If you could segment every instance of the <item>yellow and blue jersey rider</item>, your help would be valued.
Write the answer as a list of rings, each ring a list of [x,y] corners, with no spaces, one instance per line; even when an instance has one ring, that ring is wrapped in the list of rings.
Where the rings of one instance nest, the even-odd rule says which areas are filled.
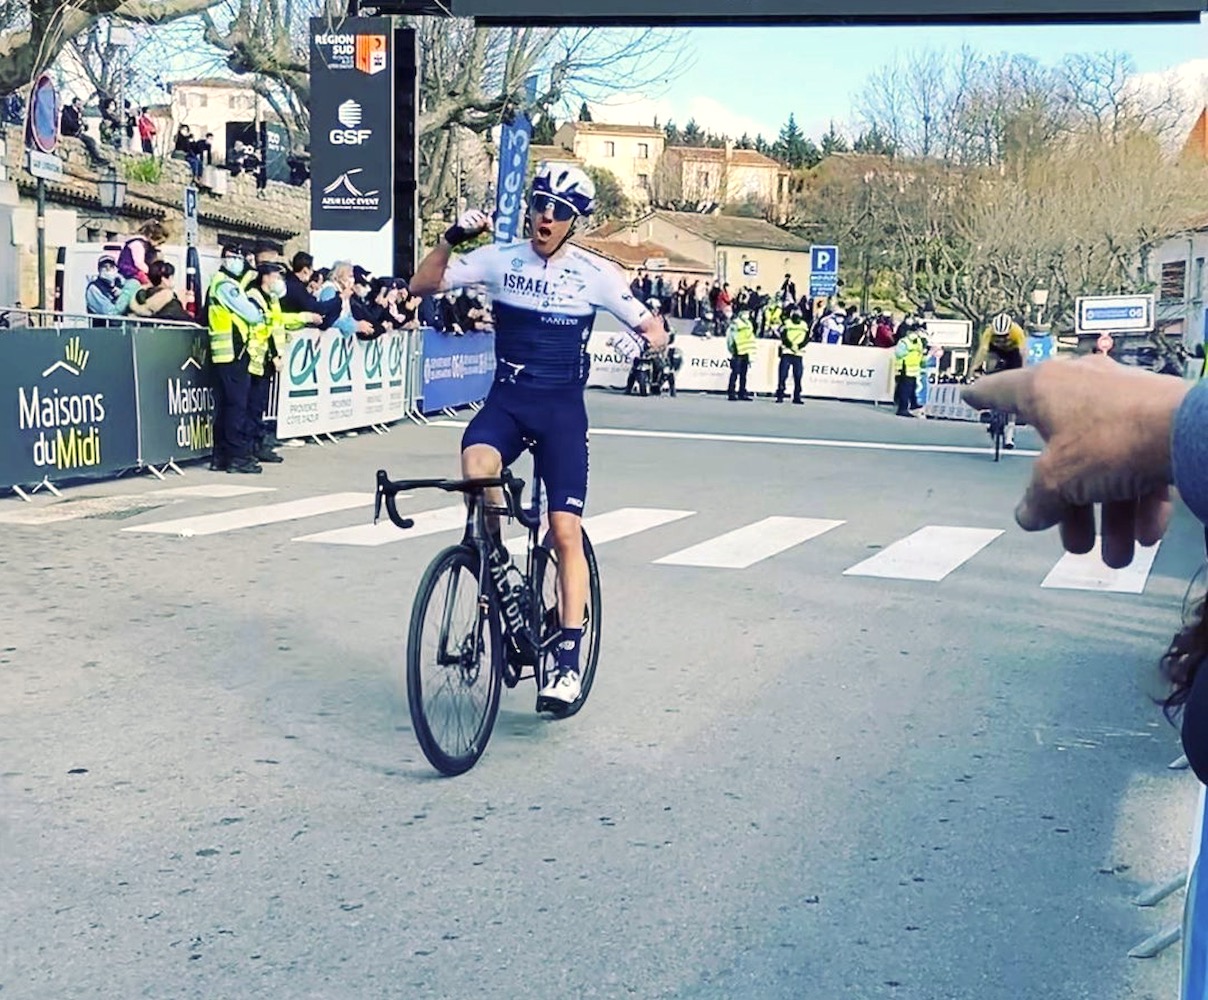
[[[1025,353],[1027,349],[1027,337],[1023,328],[1005,311],[995,316],[990,325],[983,330],[974,356],[970,366],[971,371],[976,372],[993,356],[996,364],[986,372],[1001,371],[1023,367]],[[1013,413],[1009,417],[1004,433],[1004,447],[1013,450],[1016,420]]]

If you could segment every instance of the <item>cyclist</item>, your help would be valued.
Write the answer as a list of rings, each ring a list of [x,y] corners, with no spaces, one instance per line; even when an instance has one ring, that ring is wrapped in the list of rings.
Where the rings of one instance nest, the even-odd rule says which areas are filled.
[[[554,667],[537,698],[537,711],[553,711],[575,702],[580,694],[579,648],[590,579],[580,533],[588,480],[588,421],[584,393],[590,362],[587,346],[597,308],[605,308],[628,327],[608,340],[610,347],[630,362],[649,348],[661,350],[667,341],[663,323],[634,297],[621,270],[568,243],[578,219],[592,214],[596,189],[584,170],[572,165],[541,163],[534,177],[529,198],[531,241],[483,246],[451,261],[451,249],[491,229],[490,219],[479,210],[466,211],[420,263],[409,287],[418,296],[470,285],[484,285],[491,294],[495,332],[496,373],[484,404],[462,436],[461,466],[466,477],[496,477],[522,453],[526,437],[533,440],[548,499],[549,522],[558,561],[562,632]],[[500,558],[507,558],[496,521],[491,525]]]
[[[1025,331],[1013,319],[1009,313],[1004,311],[994,317],[991,324],[982,332],[976,352],[970,366],[970,371],[976,372],[993,354],[996,361],[993,371],[1022,368],[1027,344]],[[1008,449],[1014,449],[1016,418],[1014,414],[1010,414],[1004,432],[1003,446]]]

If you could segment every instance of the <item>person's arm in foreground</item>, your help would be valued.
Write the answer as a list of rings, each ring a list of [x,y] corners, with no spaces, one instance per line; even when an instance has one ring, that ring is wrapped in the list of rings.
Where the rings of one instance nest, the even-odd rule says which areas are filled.
[[[1090,553],[1096,541],[1096,504],[1101,505],[1102,560],[1110,567],[1120,568],[1132,562],[1136,542],[1148,546],[1160,540],[1169,522],[1171,507],[1168,487],[1173,484],[1196,517],[1208,524],[1208,381],[1192,387],[1180,377],[1157,375],[1095,355],[1072,360],[1056,360],[984,377],[965,389],[961,395],[972,408],[1007,410],[1038,430],[1046,445],[1014,517],[1023,530],[1038,531],[1059,525],[1063,546],[1071,553]]]

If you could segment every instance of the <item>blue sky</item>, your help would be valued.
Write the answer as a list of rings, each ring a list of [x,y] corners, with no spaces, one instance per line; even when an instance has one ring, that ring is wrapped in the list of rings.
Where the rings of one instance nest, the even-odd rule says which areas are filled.
[[[792,111],[808,134],[818,137],[832,118],[840,125],[853,119],[853,102],[871,71],[894,54],[929,48],[954,50],[966,43],[983,52],[1022,52],[1050,65],[1071,52],[1124,51],[1132,57],[1140,74],[1166,71],[1195,60],[1205,61],[1195,72],[1208,74],[1208,22],[1207,18],[1198,25],[1112,26],[945,27],[737,28],[692,29],[684,32],[696,55],[690,69],[668,84],[622,97],[595,119],[647,123],[657,113],[662,123],[671,115],[682,126],[692,114],[703,124],[712,117],[714,128],[736,135],[761,128],[770,139]]]

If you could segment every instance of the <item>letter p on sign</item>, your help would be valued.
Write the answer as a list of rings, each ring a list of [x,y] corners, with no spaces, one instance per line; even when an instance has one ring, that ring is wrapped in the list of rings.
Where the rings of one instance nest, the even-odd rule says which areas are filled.
[[[811,251],[811,271],[815,273],[832,273],[837,271],[837,248],[829,246],[812,246]]]

